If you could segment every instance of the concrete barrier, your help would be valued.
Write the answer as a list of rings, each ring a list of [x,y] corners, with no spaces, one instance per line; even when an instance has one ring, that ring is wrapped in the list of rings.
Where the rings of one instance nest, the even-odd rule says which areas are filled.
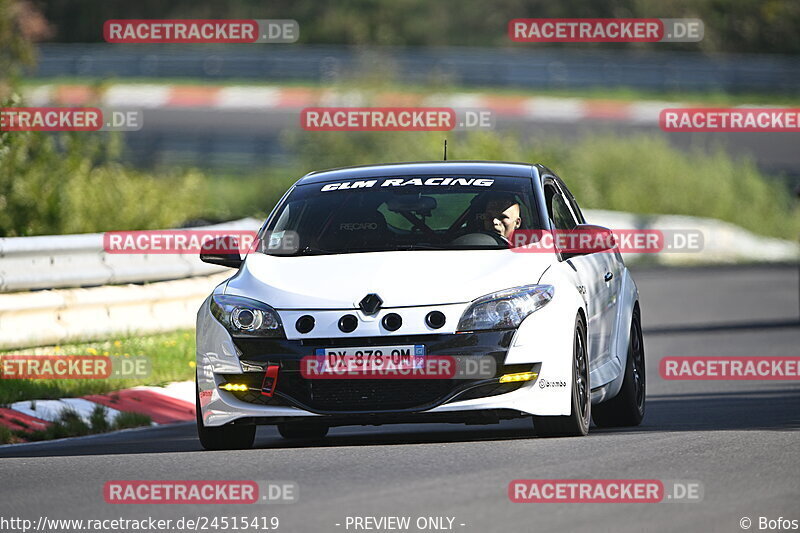
[[[40,289],[97,286],[113,284],[136,283],[186,278],[222,272],[226,268],[200,262],[198,254],[107,254],[103,248],[103,233],[92,234],[9,238],[0,238],[0,293]],[[190,228],[194,230],[257,230],[261,223],[252,217],[222,224]]]
[[[60,289],[0,295],[0,349],[6,349],[57,344],[78,340],[99,339],[128,334],[153,333],[192,328],[198,308],[214,287],[234,273],[232,269],[221,274],[140,285],[124,285],[71,289]]]

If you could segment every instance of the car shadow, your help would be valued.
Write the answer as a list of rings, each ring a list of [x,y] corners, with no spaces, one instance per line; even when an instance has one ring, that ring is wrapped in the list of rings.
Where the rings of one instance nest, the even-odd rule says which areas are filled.
[[[692,394],[656,395],[648,397],[648,410],[644,423],[636,428],[604,429],[593,427],[590,434],[609,435],[615,433],[634,434],[715,431],[790,431],[800,429],[800,388],[783,388],[767,390],[718,392]],[[487,426],[473,426],[436,424],[420,425],[394,425],[375,427],[350,427],[334,429],[328,437],[318,441],[288,441],[280,438],[274,427],[260,427],[254,450],[360,446],[408,445],[432,443],[461,443],[510,440],[531,438],[531,424],[529,419],[520,419]],[[4,447],[0,448],[0,457],[45,457],[103,455],[120,455],[201,451],[193,422],[174,425],[57,441]],[[254,453],[247,451],[213,453]]]
[[[643,425],[633,428],[618,428],[610,429],[592,428],[594,433],[629,432],[658,432],[723,431],[787,431],[800,429],[800,387],[763,390],[677,394],[648,396],[646,416]]]
[[[793,319],[756,321],[752,320],[735,322],[697,324],[681,324],[670,326],[657,326],[643,327],[643,334],[647,336],[654,335],[670,335],[696,333],[712,333],[732,331],[782,329],[800,328],[800,319]]]

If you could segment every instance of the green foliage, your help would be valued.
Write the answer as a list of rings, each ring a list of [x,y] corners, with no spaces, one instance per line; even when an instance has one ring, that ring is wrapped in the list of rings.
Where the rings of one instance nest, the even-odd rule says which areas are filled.
[[[141,413],[125,412],[119,413],[112,424],[107,423],[106,416],[107,411],[105,407],[98,405],[91,414],[88,423],[74,410],[70,408],[63,409],[58,418],[43,430],[38,430],[30,433],[20,432],[11,432],[10,440],[15,437],[31,441],[40,441],[102,433],[114,430],[151,425],[150,417]],[[0,434],[0,440],[4,436]]]
[[[566,144],[544,146],[543,150],[527,149],[527,160],[539,160],[556,170],[566,181],[580,201],[587,207],[628,211],[651,214],[679,214],[714,218],[734,223],[757,234],[796,239],[800,229],[800,212],[789,190],[781,183],[762,174],[750,159],[730,157],[721,147],[707,152],[696,150],[688,154],[670,146],[664,138],[656,136],[644,136],[622,139],[599,135],[583,139],[565,149]]]
[[[72,134],[56,138],[40,134],[24,134],[0,145],[0,193],[0,236],[54,234],[176,227],[190,219],[227,220],[248,216],[263,217],[297,178],[310,171],[351,165],[441,159],[443,133],[298,132],[287,136],[287,148],[295,156],[291,167],[250,174],[209,177],[196,170],[150,175],[113,161],[108,146],[99,140]],[[742,226],[758,234],[794,239],[800,231],[800,214],[788,189],[776,179],[762,174],[751,160],[732,157],[720,148],[685,152],[671,146],[659,135],[627,137],[610,133],[585,136],[578,139],[524,139],[516,133],[474,132],[449,135],[449,158],[542,162],[566,180],[584,207],[652,214],[681,214],[722,219]]]
[[[737,224],[758,234],[795,239],[800,231],[800,211],[787,188],[776,180],[763,175],[751,160],[732,157],[719,147],[708,152],[696,150],[688,154],[673,147],[662,137],[651,135],[623,137],[614,134],[585,136],[577,140],[552,139],[524,141],[515,133],[471,132],[460,136],[449,135],[449,159],[476,159],[518,161],[544,164],[562,177],[584,207],[652,214],[680,214],[720,219]],[[420,134],[406,133],[335,133],[314,132],[297,135],[293,141],[301,171],[360,164],[441,159],[443,135],[439,133]]]
[[[46,2],[42,8],[46,17],[56,27],[56,40],[71,42],[95,42],[103,40],[98,30],[106,19],[151,18],[296,19],[300,24],[300,43],[325,44],[418,46],[511,46],[526,50],[553,46],[514,44],[507,37],[507,23],[514,18],[605,18],[614,17],[637,18],[701,18],[706,26],[704,40],[699,43],[653,43],[565,45],[569,48],[615,48],[665,50],[690,50],[708,52],[757,52],[795,54],[800,52],[800,3],[792,0],[595,0],[495,0],[491,2],[480,0],[292,0],[231,0],[224,3],[213,0],[174,0],[170,2],[130,2],[126,0],[76,0],[72,2]]]
[[[16,435],[8,428],[4,426],[0,425],[0,444],[6,444],[13,443],[17,441]]]
[[[142,413],[130,412],[120,412],[114,421],[113,428],[115,430],[138,427],[151,425],[152,421],[150,417]]]
[[[29,32],[22,30],[29,27],[30,16],[26,12],[25,5],[11,0],[0,0],[0,100],[7,98],[13,87],[17,84],[19,76],[23,67],[32,65],[34,58],[34,51],[30,41]]]
[[[67,408],[61,411],[58,419],[54,421],[45,429],[32,432],[28,434],[20,433],[19,436],[31,441],[37,441],[87,435],[91,433],[91,428],[80,416],[76,411],[71,408]]]
[[[0,134],[0,237],[137,229],[153,229],[173,227],[199,213],[196,199],[201,190],[202,178],[198,172],[192,171],[155,176],[131,168],[115,161],[117,155],[116,144],[98,134],[76,132],[57,136],[39,132],[5,132]]]
[[[97,404],[90,415],[89,423],[94,433],[100,433],[109,431],[111,427],[107,419],[108,409],[103,405]]]
[[[219,175],[204,180],[203,191],[197,200],[202,219],[212,222],[237,219],[246,217],[265,218],[273,205],[299,177],[295,169],[267,169],[252,173],[229,175]]]

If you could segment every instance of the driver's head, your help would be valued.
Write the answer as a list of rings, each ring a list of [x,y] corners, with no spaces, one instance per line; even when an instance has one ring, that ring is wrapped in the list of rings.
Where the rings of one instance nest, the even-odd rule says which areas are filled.
[[[510,194],[493,195],[489,198],[482,216],[485,231],[497,233],[509,240],[514,231],[519,228],[521,223],[520,212],[520,206],[514,196]]]

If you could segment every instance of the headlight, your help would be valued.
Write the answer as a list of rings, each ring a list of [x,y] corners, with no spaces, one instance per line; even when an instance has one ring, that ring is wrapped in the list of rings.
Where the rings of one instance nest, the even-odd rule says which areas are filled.
[[[527,316],[546,305],[553,297],[555,288],[551,285],[529,285],[504,290],[483,296],[473,301],[461,317],[457,330],[462,331],[517,328]]]
[[[212,295],[210,306],[211,313],[228,331],[237,336],[270,337],[284,337],[284,331],[279,317],[276,311],[268,305],[258,301],[238,296],[224,295]]]

